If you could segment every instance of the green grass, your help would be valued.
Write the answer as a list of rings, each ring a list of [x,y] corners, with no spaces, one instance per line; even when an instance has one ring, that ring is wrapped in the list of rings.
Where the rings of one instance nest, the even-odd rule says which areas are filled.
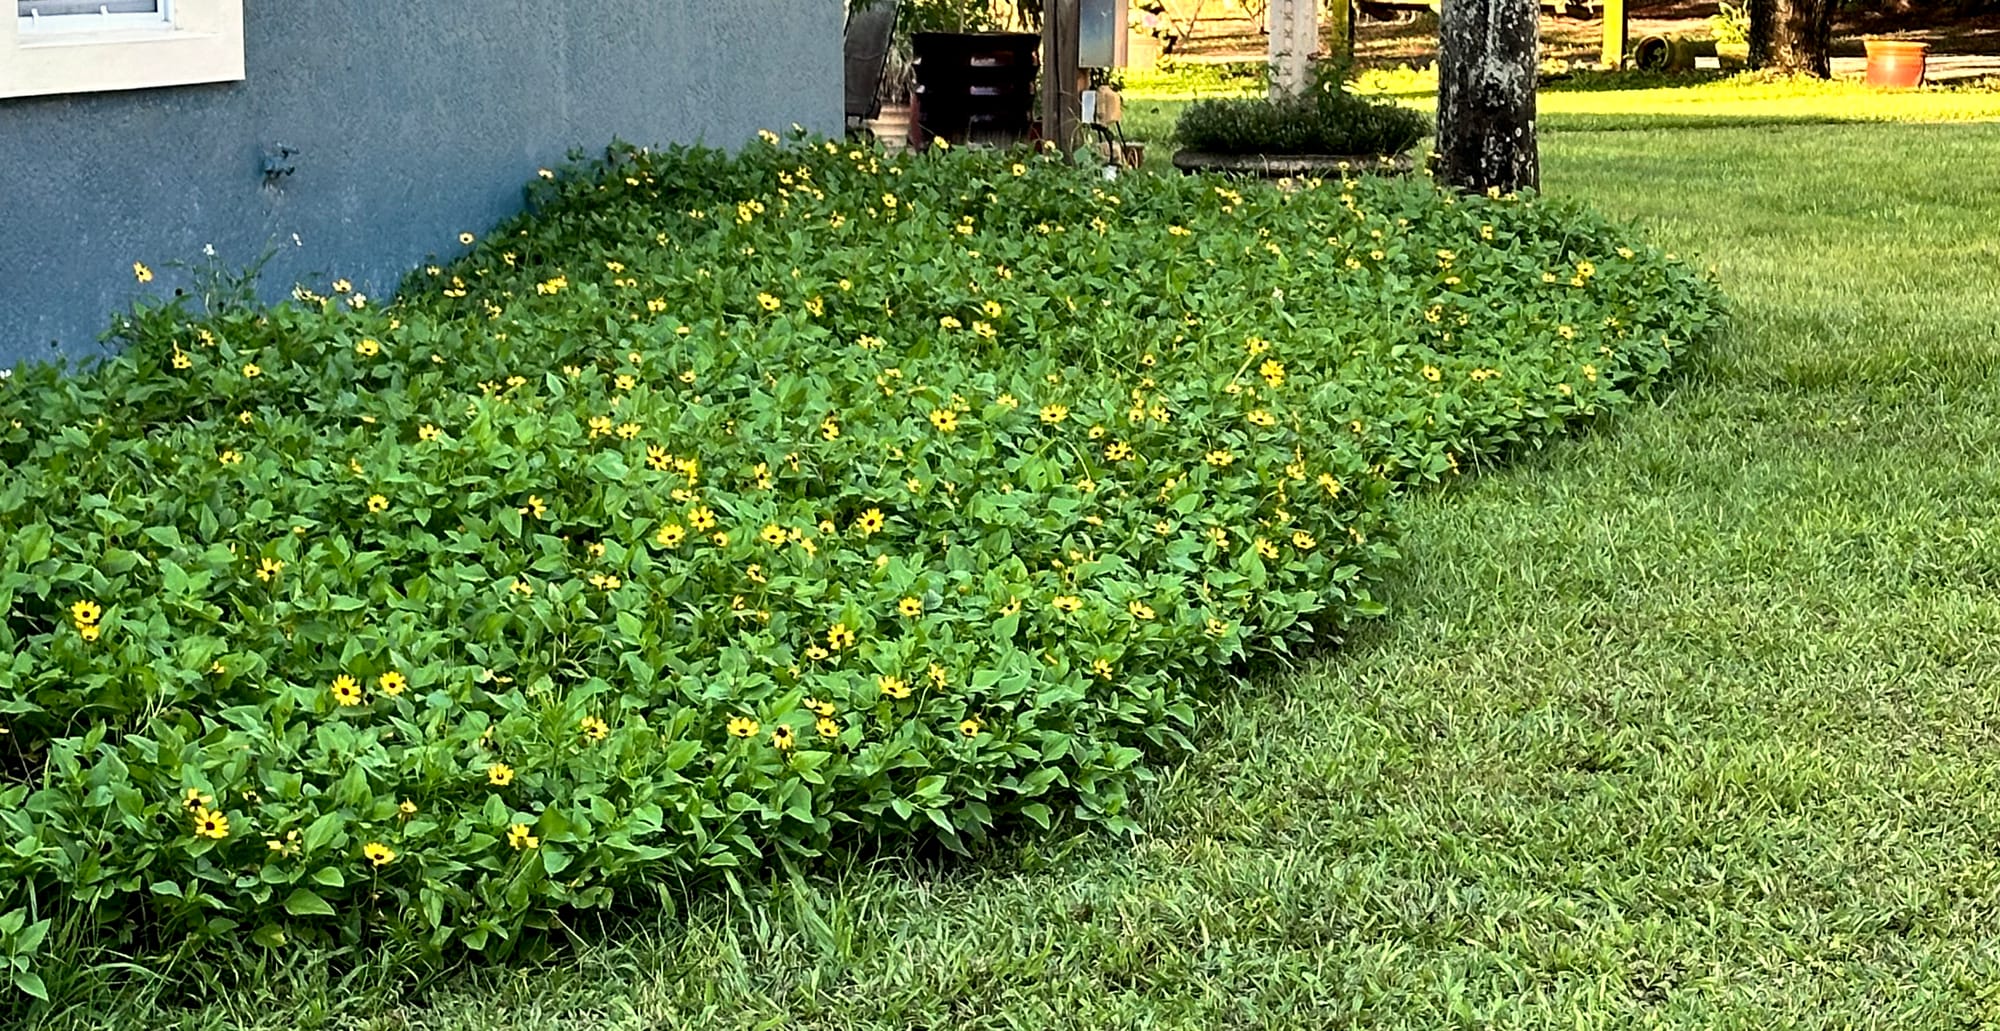
[[[420,991],[371,965],[340,982],[311,954],[235,978],[187,966],[51,1022],[53,1026],[427,1029],[785,1028],[1854,1027],[1972,1027],[2000,1020],[2000,794],[2000,533],[1999,245],[2000,126],[1875,125],[1549,134],[1547,187],[1649,225],[1667,245],[1709,260],[1737,303],[1737,331],[1657,406],[1584,439],[1414,503],[1396,615],[1338,653],[1313,659],[1213,712],[1201,754],[1155,784],[1136,845],[1089,837],[1027,842],[973,864],[893,858],[612,932],[579,927],[581,946],[541,965],[518,961],[455,973]],[[200,982],[240,979],[192,1014],[162,1007]]]

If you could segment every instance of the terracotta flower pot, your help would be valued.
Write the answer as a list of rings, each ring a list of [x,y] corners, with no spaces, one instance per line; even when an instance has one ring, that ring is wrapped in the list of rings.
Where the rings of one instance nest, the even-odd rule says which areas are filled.
[[[1869,86],[1883,88],[1915,88],[1923,83],[1929,44],[1920,42],[1877,39],[1864,39],[1864,45],[1867,57],[1866,82]]]

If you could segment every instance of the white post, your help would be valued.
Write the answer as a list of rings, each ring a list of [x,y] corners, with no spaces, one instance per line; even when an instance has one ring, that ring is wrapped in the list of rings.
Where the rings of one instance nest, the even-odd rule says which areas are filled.
[[[1318,49],[1318,0],[1269,0],[1268,9],[1269,27],[1268,46],[1271,80],[1272,97],[1298,97],[1307,92],[1312,86],[1312,60]]]

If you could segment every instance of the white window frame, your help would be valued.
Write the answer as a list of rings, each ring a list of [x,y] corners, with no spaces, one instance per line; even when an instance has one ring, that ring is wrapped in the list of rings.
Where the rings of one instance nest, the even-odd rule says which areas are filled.
[[[244,64],[242,0],[164,0],[161,14],[66,15],[40,18],[35,24],[10,12],[0,17],[0,98],[154,88],[201,83],[240,81],[245,77]]]

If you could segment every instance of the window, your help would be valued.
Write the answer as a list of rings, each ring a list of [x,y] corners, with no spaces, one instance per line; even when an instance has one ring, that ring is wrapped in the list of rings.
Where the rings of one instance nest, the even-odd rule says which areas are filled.
[[[99,31],[116,28],[168,30],[172,26],[164,0],[16,0],[20,28],[23,35],[51,32]]]
[[[134,89],[241,80],[244,76],[242,0],[13,0],[17,13],[12,19],[0,14],[0,98]]]

